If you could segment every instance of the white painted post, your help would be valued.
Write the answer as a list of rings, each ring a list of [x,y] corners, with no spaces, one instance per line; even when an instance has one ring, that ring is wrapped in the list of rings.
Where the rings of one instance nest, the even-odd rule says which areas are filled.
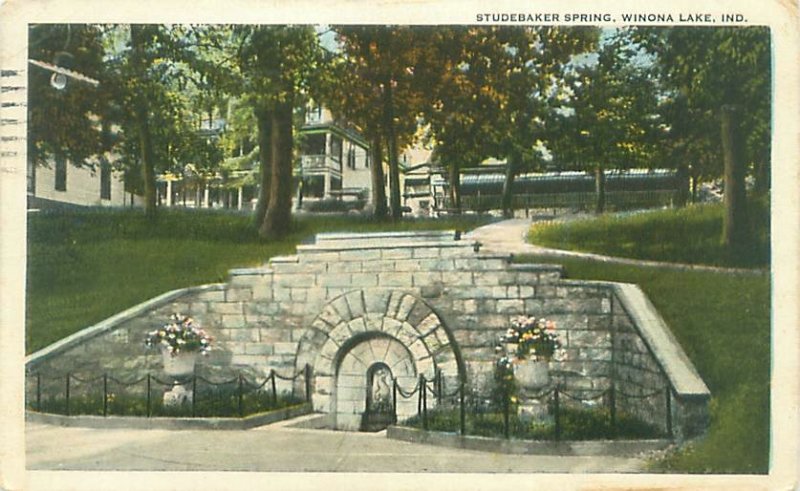
[[[237,205],[237,209],[241,211],[243,204],[243,188],[240,186],[238,189]]]
[[[166,184],[166,206],[171,208],[172,204],[172,181],[167,179]]]
[[[209,188],[207,184],[206,186],[205,184],[203,194],[204,192],[203,199],[203,207],[208,208],[209,206]]]

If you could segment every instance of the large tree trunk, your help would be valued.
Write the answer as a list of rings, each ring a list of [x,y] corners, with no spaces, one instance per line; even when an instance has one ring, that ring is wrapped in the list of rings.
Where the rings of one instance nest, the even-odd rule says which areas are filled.
[[[253,109],[257,121],[260,170],[260,179],[259,194],[254,217],[254,222],[256,227],[260,228],[264,222],[265,217],[269,202],[270,194],[270,186],[272,171],[271,129],[272,125],[271,115],[270,111],[263,107],[258,107]]]
[[[595,168],[595,189],[596,199],[595,206],[595,213],[600,214],[604,213],[606,202],[606,181],[604,169],[602,165],[597,165]]]
[[[383,170],[383,156],[380,137],[375,135],[371,140],[370,150],[371,154],[371,169],[370,167],[372,189],[371,194],[374,217],[378,220],[382,220],[386,219],[388,211],[386,201],[385,178]]]
[[[738,125],[738,109],[733,106],[726,105],[721,108],[721,125],[722,147],[724,163],[724,199],[725,209],[722,239],[723,243],[732,252],[738,252],[747,244],[747,217],[745,179],[745,170],[742,157],[741,142]]]
[[[389,169],[390,205],[392,219],[396,221],[402,217],[401,200],[399,180],[399,168],[397,144],[394,125],[393,100],[391,78],[384,83],[384,122],[388,153]]]
[[[145,216],[149,219],[156,219],[156,189],[154,153],[152,138],[149,126],[149,107],[146,95],[142,89],[140,89],[135,100],[136,105],[134,109],[140,149],[144,195]],[[146,63],[144,52],[144,46],[146,42],[143,31],[144,27],[140,25],[131,25],[131,35],[132,61],[136,68],[140,77],[145,77]]]
[[[150,134],[146,103],[140,101],[140,105],[137,116],[137,124],[139,136],[140,156],[142,168],[142,174],[144,190],[144,194],[145,216],[149,219],[155,219],[157,207],[156,204],[157,199],[154,155],[151,134]]]
[[[505,179],[503,185],[501,203],[503,216],[506,218],[513,218],[514,214],[513,205],[513,187],[516,175],[520,166],[521,157],[518,153],[514,152],[509,155],[505,175]]]
[[[277,239],[286,235],[291,228],[292,185],[291,187],[292,172],[293,142],[292,125],[293,101],[290,97],[288,101],[278,104],[273,113],[271,133],[272,163],[272,169],[269,196],[269,203],[263,223],[259,230],[259,236],[266,238]]]
[[[460,165],[456,162],[451,162],[448,168],[450,186],[449,191],[451,203],[451,207],[455,209],[456,212],[460,214],[462,210],[461,199],[460,174]]]
[[[692,201],[694,201],[694,196],[693,191],[690,190],[690,178],[688,166],[684,163],[678,165],[676,172],[677,187],[676,200],[676,206],[683,207],[689,202],[690,192],[692,197]]]

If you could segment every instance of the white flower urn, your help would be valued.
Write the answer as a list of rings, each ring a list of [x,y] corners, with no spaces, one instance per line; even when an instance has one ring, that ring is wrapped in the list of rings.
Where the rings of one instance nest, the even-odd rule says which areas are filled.
[[[520,387],[526,389],[540,389],[545,387],[550,384],[549,363],[545,361],[524,360],[524,361],[514,364],[514,377]]]
[[[197,351],[183,352],[173,355],[167,350],[162,350],[164,373],[170,376],[177,377],[187,376],[193,374],[198,353]]]

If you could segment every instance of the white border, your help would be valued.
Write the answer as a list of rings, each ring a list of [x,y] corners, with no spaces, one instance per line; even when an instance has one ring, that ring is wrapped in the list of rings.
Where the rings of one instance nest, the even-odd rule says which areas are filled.
[[[349,490],[374,489],[502,489],[534,487],[544,489],[603,489],[625,487],[708,489],[796,489],[798,472],[798,346],[798,269],[800,207],[798,203],[798,136],[798,89],[800,82],[798,75],[798,5],[787,0],[758,1],[682,0],[646,4],[629,1],[530,1],[468,2],[420,0],[384,1],[331,0],[327,2],[297,1],[126,0],[113,2],[90,0],[8,0],[0,5],[0,68],[25,68],[27,23],[46,22],[303,23],[381,23],[406,24],[474,23],[476,12],[607,12],[618,17],[623,12],[656,13],[728,12],[745,14],[748,25],[770,25],[773,34],[775,94],[773,144],[773,293],[772,466],[769,476],[605,475],[540,475],[527,477],[506,475],[354,474],[229,473],[191,474],[194,489],[251,489],[255,488],[330,489],[346,486]],[[2,142],[2,151],[18,151],[19,159],[0,159],[0,344],[0,408],[4,423],[0,438],[0,489],[120,489],[123,485],[152,490],[176,489],[176,482],[186,482],[187,473],[136,473],[128,479],[119,473],[50,472],[24,472],[24,437],[21,399],[24,356],[25,188],[25,142]],[[2,108],[2,117],[24,119],[24,108]],[[5,135],[25,128],[4,126],[0,131]],[[0,95],[4,102],[14,94]]]

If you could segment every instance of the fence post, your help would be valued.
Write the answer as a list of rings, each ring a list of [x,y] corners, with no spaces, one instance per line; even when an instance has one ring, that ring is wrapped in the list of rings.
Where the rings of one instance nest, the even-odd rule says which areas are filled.
[[[504,432],[504,436],[507,440],[510,436],[509,420],[510,406],[510,393],[505,393],[503,399],[503,410]]]
[[[103,416],[107,418],[108,412],[108,402],[107,379],[107,373],[104,373],[103,378]]]
[[[392,393],[392,411],[396,418],[397,410],[397,379],[393,377],[392,382],[393,380]]]
[[[147,395],[146,400],[147,408],[146,406],[147,418],[151,417],[152,412],[151,411],[151,375],[149,372],[147,375]]]
[[[418,417],[422,417],[422,399],[423,395],[422,393],[424,389],[423,386],[424,376],[420,374],[417,387],[418,393]]]
[[[272,401],[274,406],[277,406],[277,396],[276,381],[276,377],[275,370],[271,368],[270,373],[271,382],[272,396]]]
[[[305,366],[304,370],[305,388],[306,402],[309,403],[311,402],[311,368],[308,362]]]
[[[561,436],[560,411],[559,391],[559,387],[557,384],[554,390],[554,425],[555,441],[559,441]]]
[[[465,416],[466,413],[465,408],[465,384],[463,380],[459,380],[459,385],[460,411],[460,432],[463,437],[466,433]]]
[[[615,386],[612,381],[610,388],[609,400],[610,408],[610,422],[612,434],[612,437],[616,437],[616,401]]]
[[[196,398],[197,394],[196,387],[197,378],[196,374],[192,376],[192,396],[191,411],[192,417],[196,417]]]
[[[70,414],[70,380],[71,374],[67,372],[66,376],[65,395],[65,412],[68,417]]]
[[[37,406],[37,410],[41,412],[41,374],[37,371],[36,378],[36,394]]]
[[[238,375],[238,391],[237,395],[238,403],[238,413],[240,418],[243,417],[243,377],[240,371]]]
[[[427,410],[427,382],[423,376],[421,380],[422,399],[423,409],[423,429],[426,430],[428,429]]]
[[[666,418],[667,434],[669,438],[673,438],[672,416],[671,391],[668,385],[665,389],[666,413]]]

